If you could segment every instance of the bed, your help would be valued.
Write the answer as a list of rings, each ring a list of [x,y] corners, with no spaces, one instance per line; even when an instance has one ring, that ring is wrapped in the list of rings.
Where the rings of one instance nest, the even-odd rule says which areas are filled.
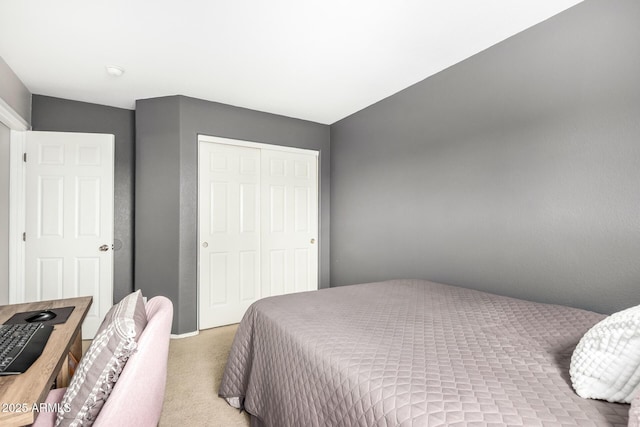
[[[468,289],[419,280],[394,280],[265,298],[254,303],[246,313],[237,331],[219,391],[219,396],[252,415],[252,425],[267,426],[621,426],[628,425],[629,405],[581,398],[572,389],[569,367],[573,350],[584,333],[606,316],[591,312],[562,306],[529,302]]]

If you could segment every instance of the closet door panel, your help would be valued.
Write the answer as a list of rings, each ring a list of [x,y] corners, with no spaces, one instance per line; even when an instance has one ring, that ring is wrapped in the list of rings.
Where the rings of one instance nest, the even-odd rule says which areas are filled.
[[[260,284],[260,149],[200,142],[199,177],[199,320],[201,329],[239,322],[249,305],[261,297]]]
[[[238,323],[251,303],[264,297],[318,289],[318,198],[317,155],[308,152],[266,148],[271,146],[202,136],[199,142],[199,214],[198,289],[199,329]]]
[[[264,295],[273,295],[317,289],[317,264],[318,252],[317,248],[318,218],[317,156],[310,154],[261,149],[262,167],[261,186],[263,211],[262,216],[263,229],[261,243],[262,258],[270,261],[263,263],[263,279],[262,290]]]

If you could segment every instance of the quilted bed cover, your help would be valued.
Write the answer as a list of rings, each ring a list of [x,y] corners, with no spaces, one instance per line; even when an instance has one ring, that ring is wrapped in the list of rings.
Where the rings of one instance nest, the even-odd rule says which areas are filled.
[[[596,313],[562,306],[536,303],[420,280],[395,280],[264,298],[250,307],[238,328],[219,391],[220,396],[256,417],[256,424],[275,427],[298,426],[627,426],[629,405],[582,399],[573,392],[568,373],[572,352],[582,335],[605,316]]]

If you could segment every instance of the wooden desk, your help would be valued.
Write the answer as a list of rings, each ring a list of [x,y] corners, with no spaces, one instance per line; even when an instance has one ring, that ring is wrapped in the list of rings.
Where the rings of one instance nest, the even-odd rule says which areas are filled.
[[[31,411],[32,405],[43,403],[57,376],[59,387],[68,385],[69,377],[67,356],[71,352],[79,361],[82,355],[82,323],[92,303],[92,296],[66,299],[0,306],[0,323],[5,323],[14,313],[72,306],[76,306],[65,323],[54,325],[54,329],[42,354],[25,373],[19,375],[5,376],[0,376],[0,426],[19,426],[33,423],[38,413]],[[14,409],[28,407],[28,412],[17,411]]]

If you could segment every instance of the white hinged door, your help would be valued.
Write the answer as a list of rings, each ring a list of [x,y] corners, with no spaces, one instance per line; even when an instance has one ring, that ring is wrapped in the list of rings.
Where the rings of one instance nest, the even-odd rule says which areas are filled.
[[[93,303],[83,325],[83,339],[92,339],[105,314],[113,304],[113,251],[114,207],[114,135],[52,132],[27,132],[26,146],[25,207],[26,211],[25,238],[25,285],[23,297],[24,302],[84,296],[93,296]]]

